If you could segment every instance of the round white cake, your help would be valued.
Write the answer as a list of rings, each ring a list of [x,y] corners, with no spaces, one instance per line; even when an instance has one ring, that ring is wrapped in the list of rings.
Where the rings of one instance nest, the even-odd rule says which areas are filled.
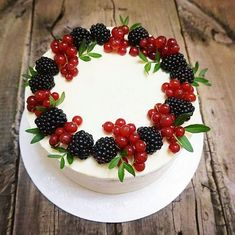
[[[72,116],[79,115],[83,117],[83,124],[78,128],[92,134],[95,141],[103,136],[107,136],[101,125],[107,121],[114,121],[118,118],[124,118],[127,122],[134,123],[138,127],[150,125],[150,121],[147,117],[147,111],[157,103],[163,103],[165,99],[164,93],[161,90],[161,85],[165,82],[169,82],[169,74],[160,70],[156,73],[151,72],[147,75],[144,71],[144,65],[138,57],[133,57],[129,55],[122,56],[111,53],[104,53],[102,46],[96,46],[94,51],[102,54],[102,57],[98,59],[93,59],[89,62],[79,61],[79,74],[72,81],[68,82],[62,77],[60,73],[54,77],[56,86],[51,90],[60,93],[65,92],[65,100],[59,107],[66,113],[68,120],[72,120]],[[135,178],[126,171],[124,182],[120,182],[118,178],[118,168],[109,169],[107,164],[98,164],[92,156],[83,161],[76,157],[71,165],[66,162],[65,168],[61,172],[78,184],[91,190],[103,193],[115,194],[128,192],[140,189],[159,179],[170,166],[176,157],[181,157],[181,155],[190,155],[190,153],[182,149],[179,153],[175,154],[170,153],[168,149],[168,144],[163,144],[161,149],[148,157],[144,172],[137,172]],[[198,101],[194,102],[195,112],[188,123],[201,123],[201,119]],[[45,158],[49,154],[56,153],[49,144],[47,137],[40,141],[40,145],[45,152]],[[36,127],[34,113],[26,112],[30,128]],[[33,94],[28,86],[25,91],[25,98]],[[54,54],[49,50],[44,56],[53,58]],[[59,160],[48,158],[48,161],[52,161],[59,166]],[[190,139],[191,135],[187,133],[187,137]]]

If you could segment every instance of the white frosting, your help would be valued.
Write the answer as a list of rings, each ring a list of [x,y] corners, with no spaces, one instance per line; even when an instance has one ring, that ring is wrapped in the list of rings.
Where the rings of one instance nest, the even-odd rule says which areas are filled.
[[[83,116],[83,122],[79,129],[82,129],[92,134],[95,141],[101,137],[106,135],[102,128],[102,124],[107,121],[115,122],[116,119],[120,117],[125,119],[129,123],[134,123],[137,127],[150,125],[150,121],[147,117],[147,111],[157,103],[164,102],[165,98],[161,88],[162,83],[169,81],[169,75],[161,70],[154,74],[151,71],[148,76],[144,72],[144,65],[138,57],[133,57],[128,54],[122,56],[115,54],[104,53],[102,47],[96,46],[94,51],[102,54],[102,58],[97,59],[93,59],[89,62],[80,61],[78,66],[79,72],[78,76],[68,83],[60,74],[55,77],[55,86],[52,90],[60,93],[65,92],[65,100],[60,106],[66,114],[69,121],[76,115]],[[135,178],[126,171],[125,183],[120,183],[117,176],[117,169],[109,170],[107,164],[100,165],[91,157],[85,160],[76,159],[71,166],[67,164],[63,172],[69,177],[78,183],[92,190],[105,193],[119,193],[131,191],[141,188],[157,179],[162,171],[166,169],[177,155],[180,156],[181,152],[174,155],[168,151],[168,144],[164,144],[161,150],[148,157],[145,170],[136,174]],[[201,121],[198,102],[196,101],[194,105],[196,109],[189,123],[200,123]],[[48,138],[44,138],[40,143],[47,153],[54,153],[48,142]],[[31,128],[35,127],[34,121],[35,115],[27,111],[27,118]],[[29,88],[26,88],[25,95],[27,97],[32,94]],[[53,59],[53,53],[49,51],[44,55]]]

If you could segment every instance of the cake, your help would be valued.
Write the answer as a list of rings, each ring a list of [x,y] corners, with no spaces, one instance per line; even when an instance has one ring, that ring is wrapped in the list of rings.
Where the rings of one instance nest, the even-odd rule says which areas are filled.
[[[26,99],[26,116],[30,127],[27,132],[34,135],[31,144],[39,142],[41,148],[48,160],[54,163],[65,175],[78,184],[93,191],[112,194],[123,193],[140,189],[160,178],[171,165],[175,159],[188,151],[188,156],[193,150],[193,146],[189,143],[193,133],[206,132],[209,128],[201,123],[201,118],[196,91],[193,86],[198,86],[200,82],[210,86],[209,81],[204,77],[206,70],[199,70],[197,62],[192,69],[187,63],[175,39],[167,39],[163,36],[154,37],[149,35],[148,31],[137,23],[128,28],[129,18],[121,19],[121,26],[109,28],[100,23],[91,26],[90,31],[81,27],[76,27],[60,41],[56,39],[50,45],[51,49],[38,59],[34,68],[30,67],[28,73],[23,75],[26,83],[25,95]]]

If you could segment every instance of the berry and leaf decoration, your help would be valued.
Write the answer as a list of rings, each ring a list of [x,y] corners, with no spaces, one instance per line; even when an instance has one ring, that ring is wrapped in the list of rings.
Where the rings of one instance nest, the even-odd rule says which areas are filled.
[[[37,75],[37,71],[33,69],[35,68],[32,67],[30,65],[27,71],[27,73],[22,75],[24,81],[24,85],[25,87],[29,86],[29,80],[33,77]]]
[[[96,43],[97,42],[91,42],[88,46],[85,41],[86,40],[83,40],[80,45],[79,48],[78,52],[79,56],[80,59],[86,62],[91,61],[92,58],[98,58],[102,57],[102,55],[98,53],[94,52],[93,51],[94,47],[95,49]]]
[[[53,158],[60,159],[60,169],[63,169],[65,165],[65,159],[67,159],[68,164],[71,165],[73,163],[74,159],[74,157],[64,148],[60,146],[59,146],[52,148],[60,153],[58,154],[49,154],[48,156],[49,158]]]
[[[65,98],[65,92],[62,92],[62,93],[58,99],[57,100],[51,95],[49,96],[50,106],[51,107],[56,107],[63,103],[63,102]]]
[[[109,164],[108,168],[111,169],[115,169],[113,168],[118,167],[118,177],[121,183],[122,181],[123,183],[125,176],[125,170],[134,176],[135,176],[135,171],[131,164],[127,163],[125,160],[125,156],[127,156],[127,152],[125,151],[120,151],[120,153],[114,158],[113,158]]]
[[[146,74],[150,74],[149,73],[151,69],[152,67],[153,69],[153,73],[156,73],[160,68],[160,53],[158,52],[156,52],[155,60],[154,61],[152,60],[150,61],[140,50],[139,55],[139,57],[145,65],[144,66],[144,70]]]
[[[119,20],[120,18],[121,25],[126,26],[128,26],[129,22],[129,16],[128,16],[124,18],[120,15],[119,16]],[[141,23],[137,23],[139,22],[135,23],[134,23],[130,26],[129,31],[130,32],[135,29],[141,26]]]
[[[200,71],[199,67],[199,63],[197,62],[196,62],[194,67],[192,68],[195,78],[194,77],[194,82],[192,84],[193,86],[198,87],[200,82],[202,84],[203,84],[207,86],[211,86],[211,84],[209,80],[205,78],[205,76],[208,70],[208,68],[202,69]]]

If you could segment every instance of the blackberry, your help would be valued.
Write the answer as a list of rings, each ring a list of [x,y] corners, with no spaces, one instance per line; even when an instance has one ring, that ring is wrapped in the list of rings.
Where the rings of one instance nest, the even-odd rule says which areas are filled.
[[[162,148],[163,143],[162,139],[163,139],[159,131],[154,128],[156,127],[141,127],[137,129],[137,132],[142,140],[145,141],[146,145],[146,151],[148,154],[152,154],[158,150]]]
[[[129,32],[128,36],[128,40],[130,44],[134,46],[139,45],[140,41],[143,39],[148,37],[149,35],[148,31],[141,26],[138,27]]]
[[[90,29],[91,34],[92,38],[92,40],[96,41],[98,43],[96,44],[102,45],[109,40],[110,36],[111,36],[109,28],[108,30],[105,25],[101,23],[97,23],[96,25],[92,25]]]
[[[88,158],[89,154],[90,156],[92,152],[92,148],[94,144],[94,141],[92,135],[88,133],[83,130],[80,131],[79,131],[74,135],[73,135],[70,143],[69,144],[67,149],[69,153],[83,160],[84,159]]]
[[[182,114],[188,113],[192,113],[191,117],[195,109],[195,108],[190,102],[180,99],[174,98],[176,97],[173,97],[166,99],[165,103],[169,105],[170,107],[170,112],[176,116],[177,117]],[[191,118],[189,116],[188,120]]]
[[[70,34],[72,36],[74,44],[78,50],[79,48],[79,47],[82,41],[85,40],[86,44],[88,45],[91,41],[91,36],[90,32],[86,29],[81,27],[78,27],[74,28]]]
[[[55,75],[59,73],[59,70],[57,65],[54,60],[47,57],[42,57],[36,61],[36,67],[35,67],[37,72],[41,74],[46,74],[54,76]]]
[[[193,70],[189,67],[180,67],[179,69],[171,72],[170,74],[170,78],[173,79],[178,79],[181,83],[186,82],[193,83],[194,79],[194,75]]]
[[[32,77],[29,81],[29,85],[31,89],[31,90],[34,94],[37,90],[51,90],[55,85],[53,76],[47,74],[41,74],[37,73],[36,75]]]
[[[186,67],[187,65],[187,63],[185,59],[183,54],[179,53],[171,55],[170,55],[162,58],[161,67],[164,70],[168,72],[171,72],[178,69],[180,67]]]
[[[67,121],[66,115],[63,111],[63,110],[57,108],[53,108],[46,111],[39,117],[38,116],[35,120],[35,123],[41,132],[45,135],[49,135],[53,134],[57,127],[63,127],[64,125]]]
[[[118,146],[117,146],[113,137],[102,137],[96,142],[93,148],[93,156],[99,164],[102,164],[110,162],[116,156],[118,152]]]

